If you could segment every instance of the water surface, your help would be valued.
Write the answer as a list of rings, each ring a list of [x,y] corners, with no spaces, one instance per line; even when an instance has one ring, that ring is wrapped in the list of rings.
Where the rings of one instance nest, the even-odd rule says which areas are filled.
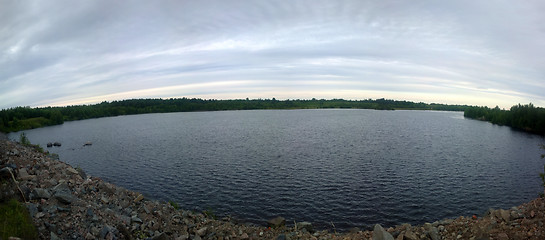
[[[369,226],[378,223],[388,226],[404,223],[418,224],[463,215],[482,214],[489,208],[509,208],[534,198],[542,191],[538,174],[543,166],[538,145],[544,141],[542,137],[479,121],[464,119],[461,112],[347,110],[265,110],[179,113],[135,115],[67,122],[62,125],[25,131],[31,141],[45,146],[47,142],[60,141],[63,147],[48,149],[60,155],[60,159],[93,175],[156,199],[177,201],[183,208],[200,211],[210,208],[218,215],[231,215],[245,221],[260,224],[277,215],[283,216],[290,221],[309,221],[322,228],[330,228],[332,221],[337,229]],[[81,146],[88,141],[94,142],[89,148]],[[12,133],[9,138],[17,139],[19,133]]]

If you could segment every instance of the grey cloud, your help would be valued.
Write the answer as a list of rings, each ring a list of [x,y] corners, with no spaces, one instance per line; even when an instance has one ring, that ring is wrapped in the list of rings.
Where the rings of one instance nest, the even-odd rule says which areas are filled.
[[[433,1],[170,1],[154,2],[100,1],[83,2],[63,1],[33,2],[2,0],[0,12],[0,108],[22,105],[47,105],[126,92],[189,84],[236,81],[252,81],[251,88],[200,89],[184,90],[180,94],[211,96],[237,96],[234,92],[262,91],[287,87],[295,92],[299,91],[374,90],[391,94],[382,97],[396,98],[399,92],[429,93],[433,89],[456,95],[461,99],[485,93],[492,99],[472,104],[491,104],[495,101],[508,101],[497,96],[505,96],[514,101],[532,101],[538,105],[544,104],[542,79],[545,75],[545,32],[543,28],[545,5],[539,1],[512,2],[508,1],[482,2],[468,1],[437,2]],[[154,92],[153,97],[172,97]],[[326,81],[329,85],[325,87],[314,81]]]

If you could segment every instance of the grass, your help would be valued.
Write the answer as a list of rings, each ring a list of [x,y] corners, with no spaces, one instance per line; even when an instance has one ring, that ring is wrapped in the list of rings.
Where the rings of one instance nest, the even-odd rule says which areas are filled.
[[[178,205],[179,204],[171,200],[169,200],[168,203],[177,210],[180,209],[180,206]]]
[[[26,207],[15,199],[12,199],[7,202],[0,203],[0,239],[7,239],[10,237],[18,237],[24,239],[37,239],[38,237],[37,230],[33,224]]]

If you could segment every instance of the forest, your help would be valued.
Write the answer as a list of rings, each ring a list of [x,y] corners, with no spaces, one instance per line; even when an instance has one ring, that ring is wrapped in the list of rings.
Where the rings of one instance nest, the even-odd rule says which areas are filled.
[[[532,103],[525,105],[519,104],[511,107],[509,110],[500,109],[499,107],[492,108],[484,107],[468,107],[464,112],[464,117],[487,121],[495,124],[509,126],[516,129],[538,134],[545,135],[545,108],[535,107]]]
[[[402,109],[423,110],[464,111],[469,107],[465,105],[430,104],[419,102],[402,101],[383,99],[352,100],[334,99],[328,100],[322,99],[300,100],[252,99],[220,100],[191,98],[172,98],[168,99],[135,99],[107,102],[89,105],[77,105],[61,107],[43,107],[39,108],[19,107],[0,110],[0,131],[4,133],[61,124],[65,121],[69,121],[114,116],[151,113],[183,112],[200,111],[245,110],[260,109],[304,109],[337,108],[371,109],[384,110],[398,110]]]

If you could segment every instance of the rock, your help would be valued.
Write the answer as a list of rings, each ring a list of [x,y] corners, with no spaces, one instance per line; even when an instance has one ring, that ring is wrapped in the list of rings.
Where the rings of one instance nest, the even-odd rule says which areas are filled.
[[[48,144],[47,142],[47,147],[49,148],[53,146],[53,143],[49,142]]]
[[[285,218],[278,216],[278,217],[268,220],[268,226],[270,226],[272,228],[278,228],[284,226],[286,222]]]
[[[31,216],[35,216],[38,212],[38,209],[36,205],[37,204],[31,203],[25,203],[25,205],[27,208],[29,212],[30,217]]]
[[[93,143],[89,141],[83,144],[85,145],[82,146],[91,146],[92,144]]]
[[[76,199],[72,194],[63,192],[58,192],[60,193],[55,193],[54,197],[61,203],[66,204],[70,204],[76,200]]]
[[[243,239],[248,239],[249,237],[247,233],[243,233],[240,238]]]
[[[168,240],[168,236],[163,232],[159,234],[154,236],[154,237],[150,239],[154,240]]]
[[[508,210],[500,209],[499,208],[499,212],[502,220],[503,219],[506,222],[510,221],[510,216],[511,218],[510,212]]]
[[[68,166],[67,171],[73,174],[79,174],[77,170],[71,167],[69,167]]]
[[[0,179],[11,179],[11,169],[9,167],[5,167],[1,169],[0,170]]]
[[[305,229],[309,232],[312,233],[314,232],[313,225],[309,222],[298,222],[296,225],[298,230],[299,228],[300,230]]]
[[[140,201],[144,199],[144,196],[141,194],[140,193],[134,201],[135,203]]]
[[[53,146],[60,147],[62,144],[59,142],[55,142],[54,141]]]
[[[389,232],[385,231],[381,225],[377,224],[374,227],[374,229],[372,235],[372,239],[375,240],[394,240],[394,238]]]
[[[18,175],[18,179],[23,180],[27,180],[31,178],[31,177],[28,173],[26,169],[27,168],[21,168],[20,170],[19,168]]]
[[[404,235],[405,235],[405,239],[410,240],[418,240],[418,236],[416,236],[416,234],[410,230],[407,230]]]
[[[276,240],[287,240],[287,238],[285,234],[281,234],[277,236]]]
[[[62,239],[58,237],[57,234],[53,233],[55,232],[50,232],[50,239],[53,240],[60,240]]]
[[[37,188],[33,189],[30,195],[30,199],[47,199],[51,198],[51,194],[50,193],[47,189],[40,188]]]
[[[201,237],[205,235],[207,230],[207,227],[203,227],[203,228],[198,229],[196,232],[197,235],[201,236]]]
[[[438,240],[440,239],[439,235],[438,230],[435,226],[434,228],[430,223],[426,223],[424,224],[424,228],[425,230],[427,235],[433,240]]]

